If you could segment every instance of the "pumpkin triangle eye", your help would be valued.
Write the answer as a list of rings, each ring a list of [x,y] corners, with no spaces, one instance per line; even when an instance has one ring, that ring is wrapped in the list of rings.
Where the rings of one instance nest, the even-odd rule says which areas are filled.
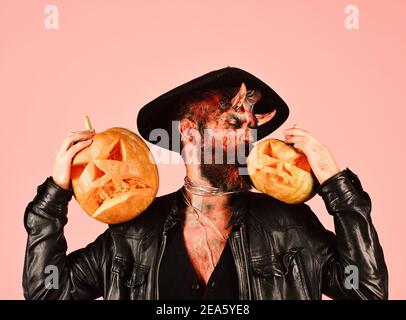
[[[270,156],[272,155],[272,147],[271,143],[265,143],[264,146],[263,150],[261,150],[261,153],[263,153]]]
[[[289,169],[291,169],[291,165],[292,166],[290,163],[284,162],[282,168],[283,172],[287,173],[290,176],[292,176],[292,174]]]
[[[79,179],[79,178],[82,174],[86,167],[86,164],[82,164],[78,165],[72,165],[71,170],[71,178],[74,179]]]
[[[104,176],[105,174],[105,172],[103,171],[93,163],[94,168],[94,172],[93,181],[94,181]]]
[[[108,156],[107,159],[110,160],[123,161],[123,157],[121,147],[121,140],[118,140],[114,145],[110,151]]]

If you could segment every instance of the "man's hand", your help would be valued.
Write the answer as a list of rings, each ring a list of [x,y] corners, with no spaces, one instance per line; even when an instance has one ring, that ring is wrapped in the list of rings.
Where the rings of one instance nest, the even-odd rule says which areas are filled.
[[[285,135],[285,142],[289,144],[293,144],[294,147],[301,150],[307,157],[313,172],[320,184],[321,184],[329,178],[341,171],[338,166],[333,156],[325,145],[322,144],[307,131],[295,125],[293,128],[290,128],[283,131]]]
[[[71,132],[68,136],[63,142],[57,151],[53,169],[52,177],[55,183],[61,187],[65,189],[69,189],[70,184],[71,166],[72,160],[76,153],[90,145],[93,137],[95,133],[93,128],[92,130],[81,131],[75,132]]]

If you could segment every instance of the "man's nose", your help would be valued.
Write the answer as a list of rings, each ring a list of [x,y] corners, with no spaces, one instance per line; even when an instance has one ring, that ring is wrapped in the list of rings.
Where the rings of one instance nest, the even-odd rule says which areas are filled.
[[[255,142],[255,133],[256,129],[254,127],[254,129],[247,127],[243,129],[242,130],[241,128],[242,132],[240,132],[239,139],[240,143],[245,143],[243,144],[251,143]]]
[[[252,128],[247,128],[246,137],[246,141],[247,143],[251,143],[255,142],[256,138],[256,134],[255,134],[257,129],[256,128],[256,127]]]
[[[244,142],[249,143],[253,143],[255,139],[256,135],[255,135],[257,128],[257,126],[254,115],[252,112],[246,112],[245,114],[246,116],[247,126],[245,129],[245,131]]]

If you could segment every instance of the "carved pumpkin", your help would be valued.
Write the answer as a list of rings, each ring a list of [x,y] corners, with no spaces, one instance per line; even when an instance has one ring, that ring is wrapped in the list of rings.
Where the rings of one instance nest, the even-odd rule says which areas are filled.
[[[157,193],[159,180],[157,168],[153,160],[148,147],[137,134],[123,128],[111,128],[94,136],[92,144],[78,153],[73,159],[71,176],[74,195],[79,204],[90,216],[104,223],[113,224],[128,221],[142,213],[153,201]]]
[[[267,139],[256,144],[248,156],[247,161],[248,172],[253,183],[256,189],[286,203],[295,204],[305,202],[314,196],[316,187],[318,182],[312,171],[309,163],[305,154],[292,146],[278,139]]]

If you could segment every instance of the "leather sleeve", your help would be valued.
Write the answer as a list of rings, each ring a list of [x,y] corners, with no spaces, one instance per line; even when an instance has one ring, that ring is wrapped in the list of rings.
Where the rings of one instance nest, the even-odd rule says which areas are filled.
[[[103,269],[106,253],[106,247],[109,240],[109,235],[107,231],[86,247],[66,255],[67,245],[64,235],[64,227],[67,222],[68,203],[72,197],[72,191],[63,189],[54,183],[50,176],[37,190],[37,194],[33,201],[29,203],[25,211],[24,220],[24,225],[28,235],[25,257],[23,276],[23,283],[24,295],[26,299],[92,299],[103,295],[103,283],[102,279]]]
[[[350,169],[347,168],[321,184],[317,192],[323,199],[329,213],[334,217],[335,235],[332,239],[323,258],[322,277],[322,292],[333,299],[388,299],[388,273],[384,258],[383,251],[379,242],[378,236],[371,219],[371,200],[369,196],[363,189],[359,179]]]

